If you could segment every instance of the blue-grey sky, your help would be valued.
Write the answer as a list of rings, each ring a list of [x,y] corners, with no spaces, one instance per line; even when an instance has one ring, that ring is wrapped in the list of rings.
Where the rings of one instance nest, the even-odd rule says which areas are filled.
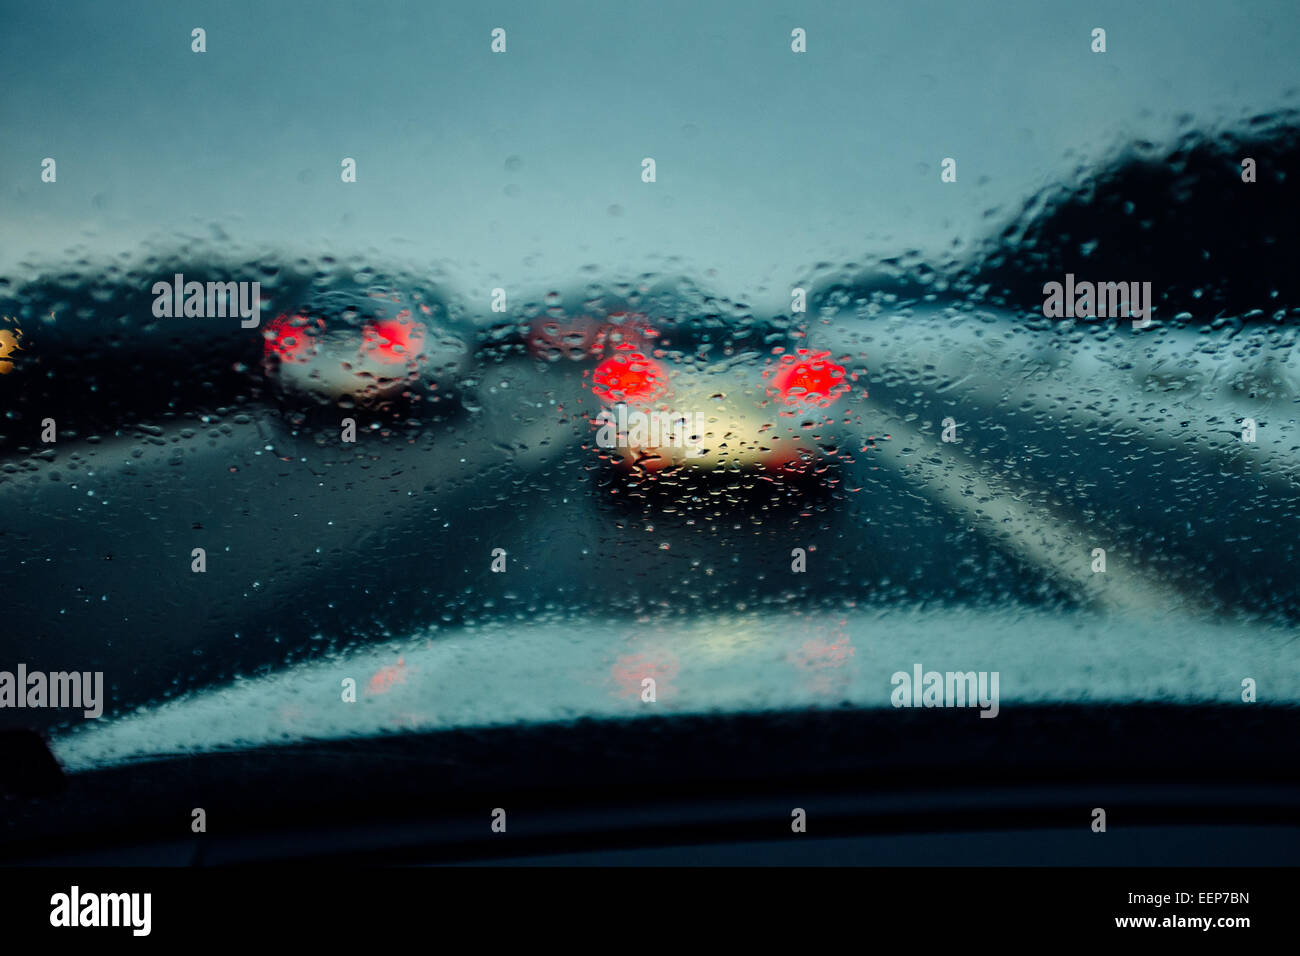
[[[444,268],[460,294],[476,300],[497,284],[527,292],[592,278],[668,270],[693,275],[722,294],[779,307],[794,280],[822,260],[842,264],[913,248],[932,254],[983,235],[1026,197],[1128,139],[1168,140],[1184,113],[1198,129],[1300,103],[1300,6],[1292,0],[1045,3],[1040,0],[883,0],[879,2],[474,2],[70,2],[38,4],[0,0],[0,266],[64,260],[73,245],[96,253],[153,248],[186,236],[269,256],[321,252]],[[958,183],[939,182],[943,157],[958,160]],[[57,159],[58,183],[40,182],[41,159]],[[340,182],[341,158],[357,159],[358,182]],[[1089,52],[1092,28],[1107,30],[1107,53]],[[489,51],[492,28],[507,30],[507,53]],[[193,27],[207,30],[207,53],[190,52]],[[657,160],[657,183],[641,182],[642,158]],[[789,48],[794,27],[807,30],[807,54]]]

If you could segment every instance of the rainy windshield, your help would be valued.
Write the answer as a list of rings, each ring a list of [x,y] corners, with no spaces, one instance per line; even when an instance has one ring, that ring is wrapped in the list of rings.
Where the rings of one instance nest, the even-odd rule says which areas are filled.
[[[258,10],[263,33],[232,38],[221,13],[202,26],[152,20],[124,33],[113,10],[73,3],[89,34],[113,37],[68,57],[53,45],[66,12],[7,5],[0,69],[5,75],[0,321],[0,581],[6,600],[0,719],[43,730],[68,771],[161,755],[456,727],[751,710],[957,706],[984,720],[1022,702],[1298,701],[1300,476],[1296,160],[1300,153],[1294,10],[1265,2],[1188,17],[1189,4],[1098,13],[1098,27],[1028,3],[1037,37],[988,73],[987,50],[1006,46],[1000,22],[963,3],[933,6],[949,28],[938,45],[923,18],[860,8],[790,24],[682,7],[695,32],[664,34],[661,10],[512,11],[501,37],[468,9],[338,14],[319,35],[287,12]],[[290,34],[316,61],[287,70],[280,52]],[[335,70],[361,50],[383,56],[384,70]],[[659,69],[665,57],[690,57],[691,70]],[[618,71],[591,78],[616,47]]]

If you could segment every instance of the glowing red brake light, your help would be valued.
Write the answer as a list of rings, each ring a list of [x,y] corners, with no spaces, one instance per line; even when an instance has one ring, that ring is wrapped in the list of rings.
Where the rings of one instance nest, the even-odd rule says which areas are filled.
[[[363,331],[362,352],[386,364],[398,364],[410,362],[418,355],[425,339],[424,326],[410,318],[409,312],[403,310],[396,319],[378,320],[368,324]]]
[[[633,349],[630,345],[618,346],[621,352],[601,362],[594,371],[592,390],[597,397],[610,402],[649,402],[661,394],[668,388],[668,375],[660,364]]]
[[[301,315],[281,315],[269,324],[264,334],[265,343],[264,350],[268,356],[274,354],[283,361],[304,363],[309,361],[316,348],[316,344],[305,329],[312,321]]]
[[[827,407],[850,389],[845,367],[830,361],[830,351],[814,352],[808,349],[798,349],[796,353],[781,356],[777,368],[765,371],[765,377],[770,376],[769,392],[773,392],[787,405],[803,405]]]

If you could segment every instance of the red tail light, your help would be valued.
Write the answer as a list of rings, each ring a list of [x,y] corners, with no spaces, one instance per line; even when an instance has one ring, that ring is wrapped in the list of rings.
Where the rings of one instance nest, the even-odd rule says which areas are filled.
[[[668,389],[668,374],[661,365],[628,345],[621,345],[619,353],[601,362],[594,371],[592,390],[597,397],[609,402],[645,402],[653,400]]]
[[[425,340],[425,331],[423,325],[413,320],[408,310],[403,310],[396,318],[375,321],[366,325],[363,331],[362,352],[386,364],[403,364],[411,361],[419,354]]]
[[[278,356],[282,361],[304,363],[309,361],[316,348],[313,338],[307,331],[307,327],[314,321],[302,315],[281,315],[268,325],[264,333],[265,344],[264,348],[265,354]]]
[[[781,356],[778,365],[764,373],[770,379],[768,390],[786,404],[827,407],[850,389],[849,378],[844,367],[831,361],[829,351],[815,352],[808,349],[798,349],[796,353]]]

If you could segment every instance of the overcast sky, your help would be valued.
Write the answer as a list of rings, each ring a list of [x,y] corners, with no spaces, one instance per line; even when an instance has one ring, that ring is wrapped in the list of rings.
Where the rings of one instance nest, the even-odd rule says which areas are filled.
[[[195,235],[235,251],[322,252],[446,268],[457,295],[484,299],[495,284],[530,292],[597,276],[624,277],[667,269],[695,276],[724,295],[787,307],[790,283],[822,259],[840,264],[915,247],[932,254],[983,235],[1027,196],[1126,139],[1169,140],[1184,113],[1198,129],[1300,103],[1300,5],[1293,0],[1045,3],[1040,0],[881,0],[874,2],[455,2],[26,3],[0,1],[0,267],[13,276],[17,261],[66,261],[70,246],[117,253]],[[958,160],[958,183],[940,183],[942,158]],[[57,184],[40,182],[41,159],[57,159]],[[1107,30],[1107,53],[1089,52],[1093,27]],[[339,181],[343,157],[357,159],[357,183]],[[507,30],[507,53],[489,51],[492,28]],[[207,30],[207,53],[190,52],[193,27]],[[807,30],[807,54],[789,48],[794,27]],[[657,162],[657,183],[641,182],[642,158]]]

